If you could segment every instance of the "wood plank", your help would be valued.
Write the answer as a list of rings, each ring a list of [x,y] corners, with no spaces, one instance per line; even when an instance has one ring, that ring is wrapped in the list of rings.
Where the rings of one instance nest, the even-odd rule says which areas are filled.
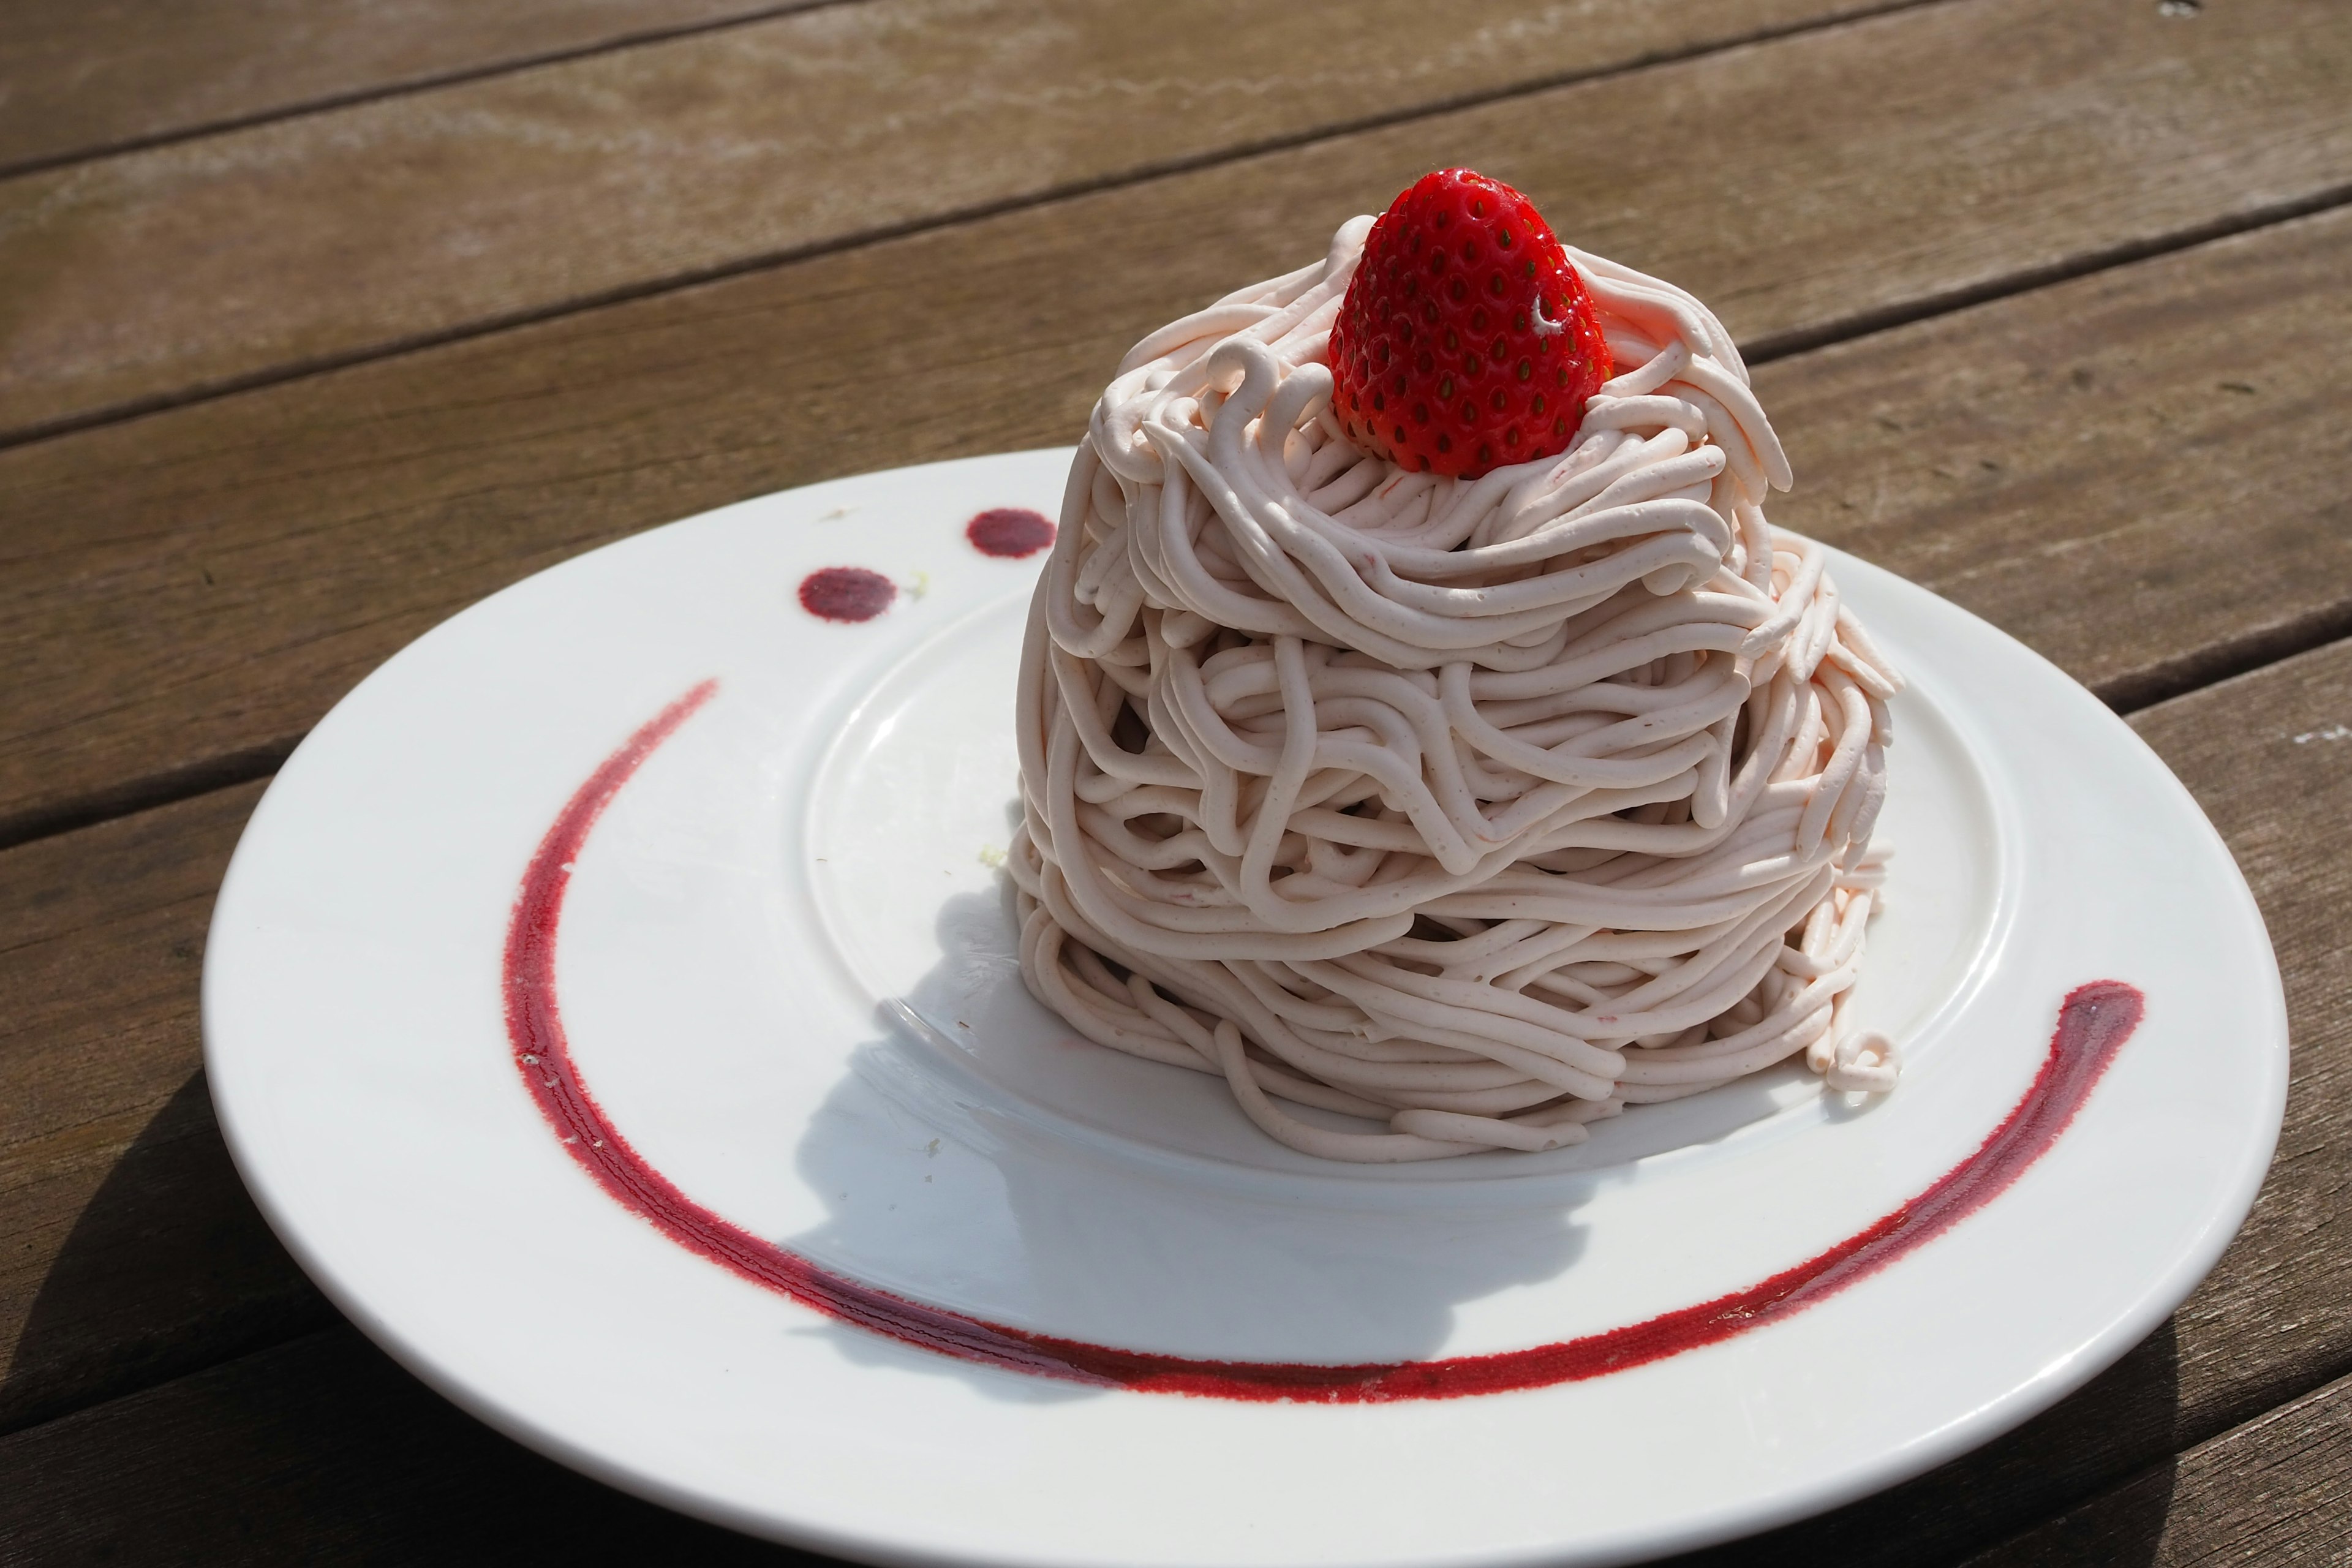
[[[0,1320],[16,1333],[15,1346],[0,1359],[0,1434],[62,1415],[100,1398],[130,1393],[337,1321],[334,1313],[277,1242],[241,1184],[222,1142],[201,1073],[192,1073],[154,1116],[88,1125],[70,1162],[58,1146],[0,1154]]]
[[[2190,789],[2230,846],[2259,901],[2285,980],[2293,1050],[2287,1112],[2273,1163],[2250,1218],[2213,1271],[2159,1333],[2089,1386],[2013,1434],[1927,1476],[1831,1515],[1694,1562],[1754,1568],[1834,1563],[1901,1568],[1922,1540],[1966,1552],[1985,1549],[2125,1479],[2352,1370],[2352,1320],[2341,1308],[2352,1292],[2352,640],[2343,641],[2135,714],[2132,724]]]
[[[1774,509],[1775,519],[1895,568],[2021,637],[2116,706],[2137,708],[2258,662],[2352,632],[2352,500],[2336,477],[2352,466],[2352,435],[2342,417],[2352,376],[2308,353],[2308,342],[2352,340],[2352,293],[2334,283],[2352,270],[2352,211],[2340,210],[2141,266],[2125,268],[1762,367],[1758,390],[1789,443],[1800,486]]]
[[[183,0],[168,5],[137,5],[128,0],[14,0],[0,10],[0,168],[13,169],[290,112],[313,106],[615,44],[779,8],[732,0],[410,0],[390,7],[373,0]]]
[[[203,1083],[196,1005],[199,968],[214,892],[259,785],[249,785],[11,851],[0,874],[0,993],[10,1004],[0,1015],[0,1432],[217,1362],[333,1318],[268,1232],[228,1162]]]
[[[1361,193],[1402,178],[1423,154],[1402,144],[1367,163],[1365,138],[897,241],[0,453],[0,842],[266,768],[373,665],[467,602],[595,542],[740,497],[866,468],[1069,439],[1126,343],[1234,279],[1278,270]],[[2352,436],[2333,410],[2343,370],[2306,344],[2345,332],[2352,305],[2333,283],[2352,244],[2352,215],[2299,220],[1764,366],[1759,384],[1797,458],[1801,486],[1775,513],[1956,595],[2119,700],[2266,636],[2313,634],[2352,605],[2342,468]],[[1714,294],[1742,275],[1706,208],[1626,218],[1612,245]],[[1754,321],[1822,321],[1823,279],[1868,289],[1878,253],[1832,249],[1811,263],[1793,241],[1774,262],[1787,297],[1746,296]],[[923,297],[937,313],[928,337],[903,330],[903,301]]]
[[[1243,5],[1168,37],[1137,34],[1080,0],[1060,26],[1010,28],[977,13],[901,28],[899,7],[961,0],[896,0],[796,16],[25,178],[0,185],[0,296],[16,301],[12,380],[0,393],[0,429],[43,428],[614,297],[905,225],[1130,174],[1526,78],[1528,45],[1500,25],[1465,65],[1408,23],[1451,29],[1455,16],[1395,0],[1392,24],[1334,27],[1328,14]],[[1579,227],[1654,206],[1666,192],[1697,211],[1720,258],[1744,260],[1784,233],[1818,253],[1868,238],[1881,266],[1810,301],[1832,319],[1898,308],[1920,291],[1964,290],[2013,268],[2063,262],[2077,225],[2121,224],[2116,245],[2305,199],[2352,181],[2352,112],[2334,86],[2352,66],[2352,21],[2326,0],[2258,0],[2229,27],[2168,19],[2134,0],[2053,8],[2023,0],[1969,0],[1723,56],[1709,71],[1637,73],[1606,92],[1495,107],[1400,132],[1406,174],[1454,140],[1479,142],[1497,120],[1522,127],[1483,161],[1532,149]],[[1747,122],[1761,115],[1801,158],[1755,157]],[[1069,80],[1119,83],[1117,113],[1099,91],[1035,90]],[[1748,301],[1737,284],[1717,292],[1741,328]],[[1391,174],[1353,205],[1378,205],[1401,179]],[[845,139],[842,124],[881,124],[887,134]],[[1657,134],[1661,121],[1698,131],[1687,140]],[[1286,61],[1318,60],[1308,83]]]
[[[882,0],[805,12],[0,182],[0,300],[9,300],[11,374],[0,387],[0,434],[74,420],[298,366],[330,363],[875,233],[1548,81],[1885,6],[1897,0],[1694,0],[1671,7],[1618,0],[1531,10],[1516,0],[1335,0],[1273,6],[1240,0],[1192,0],[1176,27],[1090,0]]]
[[[668,1563],[776,1568],[821,1559],[757,1543],[626,1498],[524,1450],[457,1412],[346,1328],[304,1339],[53,1425],[0,1439],[0,1563],[64,1568],[100,1563],[463,1568],[561,1563],[570,1568]]]
[[[2225,1563],[2254,1563],[2269,1568],[2340,1568],[2352,1559],[2352,1398],[2351,1377],[2244,1425],[1970,1562],[1968,1568],[2050,1568],[2092,1563],[2171,1568]]]
[[[2076,1396],[2010,1436],[1930,1476],[1832,1515],[1700,1561],[1747,1563],[1908,1563],[1949,1560],[1996,1542],[2352,1367],[2352,1323],[2339,1309],[2352,1286],[2352,642],[2345,642],[2150,710],[2134,722],[2197,794],[2238,857],[2261,902],[2287,977],[2295,1059],[2281,1151],[2248,1226],[2168,1327]],[[604,1527],[594,1506],[542,1507],[438,1425],[413,1426],[415,1395],[355,1373],[348,1384],[262,1355],[197,1381],[205,1394],[112,1405],[0,1443],[0,1538],[58,1545],[65,1515],[80,1530],[207,1529],[241,1510],[289,1529],[259,1500],[280,1482],[247,1427],[276,1433],[313,1407],[335,1410],[341,1427],[289,1445],[317,1457],[317,1486],[367,1520],[438,1515],[488,1521],[510,1508],[531,1519],[576,1511],[588,1545]],[[44,898],[45,919],[82,957],[42,969],[65,994],[42,1000],[51,1019],[81,1019],[93,1037],[122,1039],[142,1061],[57,1095],[33,1129],[101,1125],[195,1065],[193,1015],[193,976],[178,994],[118,1002],[111,975],[136,971],[139,921],[105,912],[181,906],[171,893],[218,851],[250,798],[249,789],[0,854],[0,884],[109,889],[101,898]],[[187,1322],[236,1309],[193,1258],[176,1289],[156,1281],[135,1326],[118,1316],[112,1331],[151,1345],[177,1342]],[[105,1280],[126,1230],[97,1213],[49,1268]],[[136,1208],[142,1182],[127,1177],[107,1200]],[[164,1452],[181,1457],[168,1484],[156,1479]],[[476,1493],[457,1472],[473,1466],[489,1478]],[[26,1338],[0,1317],[0,1343]],[[175,832],[189,847],[160,854]]]

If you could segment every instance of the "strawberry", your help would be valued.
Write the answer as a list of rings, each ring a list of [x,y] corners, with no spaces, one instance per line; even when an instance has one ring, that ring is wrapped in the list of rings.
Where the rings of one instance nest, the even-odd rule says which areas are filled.
[[[1445,169],[1425,176],[1398,197],[1373,225],[1329,337],[1334,412],[1356,446],[1409,468],[1474,479],[1496,467],[1555,455],[1566,449],[1580,426],[1587,399],[1612,374],[1612,362],[1583,281],[1532,203],[1516,189],[1466,169]]]

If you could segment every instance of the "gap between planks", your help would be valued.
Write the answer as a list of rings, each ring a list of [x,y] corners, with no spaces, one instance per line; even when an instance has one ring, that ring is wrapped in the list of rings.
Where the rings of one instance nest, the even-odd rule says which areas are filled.
[[[2016,17],[1983,0],[1774,0],[1768,26],[1718,2],[1679,28],[1709,36],[1675,44],[1650,22],[1542,31],[1519,50],[1504,50],[1491,17],[1478,49],[1409,70],[1344,50],[1297,88],[1288,68],[1240,68],[1211,28],[1171,58],[1103,62],[1125,96],[1106,103],[1100,81],[1040,98],[1019,68],[1070,72],[1105,40],[1029,42],[971,87],[954,79],[948,57],[972,40],[916,44],[887,26],[902,8],[854,6],[859,37],[830,39],[793,16],[678,60],[675,47],[632,54],[629,70],[545,72],[491,95],[446,92],[399,115],[346,113],[291,133],[0,189],[0,215],[17,227],[9,288],[29,316],[18,334],[16,389],[0,395],[0,445],[21,443],[840,252],[845,248],[1528,99],[1811,37],[1912,42],[1933,34],[1965,57],[2011,21],[2077,71],[2086,40],[2114,41],[2118,84],[2185,62],[2181,105],[2209,138],[2273,142],[2264,161],[2284,169],[2330,157],[2331,135],[2279,137],[2272,120],[2303,97],[2285,29],[2319,26],[2287,0],[2216,34],[2120,10],[2118,0],[2061,22]],[[2126,91],[2098,108],[2115,135],[2193,159],[2197,145]],[[940,100],[887,138],[844,139],[828,128],[842,116],[881,115],[886,85]],[[2059,144],[2082,139],[2081,86],[2058,72],[2040,105],[2002,104],[1992,119],[2050,112]],[[2237,197],[2252,214],[2309,197],[2308,180],[2252,179]],[[1193,77],[1225,86],[1212,117],[1174,89]],[[2036,153],[1996,143],[1978,150],[1986,161],[2030,163]],[[334,258],[348,300],[314,286],[326,258]],[[782,63],[786,31],[822,59]],[[1583,182],[1603,204],[1627,199],[1606,176]],[[1255,40],[1287,54],[1296,26]],[[184,278],[148,258],[194,257]],[[1573,125],[1585,98],[1547,106]],[[1695,158],[1738,160],[1738,151],[1695,145]],[[1605,135],[1595,145],[1602,163],[1624,162]],[[805,109],[736,106],[807,98]],[[1891,303],[1864,289],[1856,310]],[[1852,134],[1818,111],[1819,132]]]
[[[1464,107],[1477,107],[1544,89],[1549,84],[1358,121],[1307,134],[1188,158],[992,203],[979,204],[803,247],[781,249],[389,341],[350,352],[295,361],[0,433],[0,451],[376,363],[738,279],[1008,215],[1044,210],[1077,199],[1278,152],[1297,150]],[[1893,306],[1863,310],[1742,345],[1744,359],[1758,365],[2139,261],[2336,208],[2352,201],[2351,184]],[[1596,79],[1619,73],[1600,71],[1570,81]],[[1961,0],[1912,0],[1910,4],[1948,4]]]
[[[143,133],[0,163],[0,181],[32,174],[525,72],[847,5],[877,4],[883,0],[787,0],[782,3],[692,22],[647,26],[575,46],[527,52],[467,67],[457,67],[144,134]],[[1436,99],[1383,119],[1333,125],[1326,133],[1336,134],[1422,113],[1433,113],[1711,53],[1951,0],[1860,0],[1850,8],[1788,23],[1766,24],[1681,46],[1664,46],[1606,65],[1554,71],[1483,90]],[[1237,144],[1230,155],[1244,156],[1284,143]]]
[[[1956,1554],[1982,1548],[2067,1509],[2120,1507],[2098,1500],[2149,1465],[2255,1423],[2348,1370],[2352,1342],[2336,1307],[2352,1258],[2341,1222],[2352,1184],[2344,1129],[2352,1122],[2352,945],[2344,942],[2352,868],[2342,844],[2352,818],[2352,742],[2336,734],[2352,708],[2352,641],[2148,711],[2134,724],[2196,791],[2240,859],[2279,940],[2297,1039],[2294,1083],[2278,1158],[2245,1229],[2170,1324],[2080,1393],[2014,1432],[1932,1474],[1823,1517],[1699,1557],[1697,1563],[1911,1564],[1927,1542]],[[185,1360],[151,1396],[114,1385],[124,1400],[26,1430],[0,1447],[0,1458],[26,1500],[14,1521],[0,1508],[0,1543],[40,1519],[81,1513],[94,1529],[154,1505],[160,1525],[203,1517],[215,1489],[231,1499],[253,1479],[232,1470],[176,1484],[137,1480],[148,1455],[251,1447],[238,1421],[274,1427],[321,1400],[336,1415],[318,1435],[325,1447],[348,1447],[382,1409],[373,1399],[349,1400],[350,1381],[269,1373],[310,1298],[286,1258],[236,1282],[237,1292],[298,1320],[207,1340],[219,1354]],[[410,1516],[421,1492],[489,1505],[449,1474],[448,1444],[481,1444],[485,1436],[397,1374],[359,1379],[428,1429],[362,1463],[330,1465],[321,1483],[360,1494],[354,1507]],[[163,854],[157,893],[131,902],[184,908],[258,794],[250,788],[104,829],[88,844],[136,865]],[[193,1037],[193,1005],[172,997],[172,969],[111,959],[97,965],[114,980],[145,986],[182,1016],[183,1044],[164,1049],[145,1073],[158,1086],[177,1080]],[[121,901],[139,876],[71,877],[70,924]],[[168,1417],[168,1442],[135,1436],[155,1409],[183,1406],[198,1387],[233,1391],[209,1418]],[[142,1036],[61,996],[49,997],[57,1016],[95,1040]],[[214,1187],[267,1247],[267,1234],[222,1163]],[[78,1331],[93,1303],[59,1298],[44,1335]],[[160,1199],[122,1191],[110,1199],[119,1215],[147,1215]],[[535,1473],[567,1497],[598,1499],[544,1466]],[[64,870],[63,845],[37,850],[50,880]],[[533,1510],[546,1497],[499,1495],[496,1501]],[[164,1268],[206,1269],[203,1258],[173,1255]],[[334,1358],[351,1362],[356,1336],[344,1333]],[[190,853],[191,810],[208,826]],[[31,1114],[38,1103],[12,1094],[0,1101]],[[124,1247],[137,1238],[103,1232],[103,1245]],[[104,1279],[85,1257],[79,1275]],[[73,1052],[84,1070],[105,1067]]]
[[[2260,629],[2093,690],[2112,710],[2125,717],[2215,683],[2260,670],[2352,635],[2352,600],[2273,628]],[[24,826],[13,837],[0,828],[0,851],[272,776],[306,736],[307,731],[268,745],[233,752],[183,770],[132,780]]]
[[[229,112],[151,132],[122,134],[0,163],[0,181],[151,150],[556,65],[592,58],[636,47],[745,26],[793,15],[870,0],[785,0],[698,20],[638,26],[573,45],[530,48],[471,64],[428,68],[405,76],[395,74],[380,83],[326,91],[240,112]],[[373,26],[399,25],[400,16],[371,18]]]
[[[2095,1563],[2113,1568],[2188,1568],[2189,1563],[2259,1563],[2269,1568],[2343,1568],[2352,1562],[2352,1376],[2328,1384],[2208,1440],[1967,1562],[1963,1568],[2052,1568]]]
[[[2338,315],[2352,329],[2344,297],[2321,286],[2352,244],[2352,213],[2331,211],[1789,357],[1759,373],[1759,388],[1784,430],[1803,481],[1775,517],[1926,583],[2008,626],[2124,710],[2288,656],[2348,629],[2352,593],[2326,590],[2352,578],[2352,538],[2320,455],[2346,438],[2331,406],[2332,363],[2295,351]],[[396,537],[413,514],[435,536],[418,557],[435,574],[422,600],[408,587],[398,627],[330,662],[306,650],[299,670],[249,665],[249,652],[219,678],[237,689],[204,697],[202,660],[194,687],[176,685],[166,730],[139,719],[135,757],[179,750],[177,765],[96,767],[82,739],[66,750],[21,727],[16,810],[0,810],[0,838],[26,841],[270,771],[318,713],[369,665],[481,593],[547,563],[541,523],[492,521],[501,534],[520,532],[528,552],[464,566],[484,523],[436,477],[414,503],[365,486],[371,504],[391,504]],[[133,538],[136,558],[79,553],[53,571],[105,584],[107,596],[79,607],[25,600],[29,636],[82,650],[74,669],[116,668],[110,685],[80,683],[49,701],[47,721],[65,734],[132,721],[107,716],[105,700],[144,658],[187,680],[192,636],[232,637],[242,613],[213,590],[146,585],[146,576],[176,580],[251,550],[234,531],[226,540],[163,543]],[[764,458],[745,478],[630,500],[625,489],[599,485],[592,505],[624,514],[584,538],[564,536],[556,555],[767,486]],[[734,360],[698,368],[647,406],[633,393],[596,422],[628,424],[658,451],[684,441],[690,454],[710,441],[698,425],[666,435],[671,406],[737,383]],[[286,603],[289,576],[355,551],[383,550],[382,521],[317,536],[320,507],[307,500],[293,554],[241,569]],[[302,647],[353,634],[297,599],[268,623],[313,624]],[[539,488],[545,458],[495,458],[502,493]],[[206,457],[194,492],[214,511],[241,481]],[[620,357],[624,373],[646,353],[665,361],[699,351],[667,332]],[[1023,446],[1054,433],[1055,424],[979,432],[980,445]],[[511,379],[494,360],[467,386],[502,404]],[[307,468],[355,460],[371,473],[381,458],[300,448]],[[103,512],[111,491],[84,501],[69,489],[49,510]],[[146,608],[127,633],[112,605],[135,589]],[[573,519],[559,474],[548,504],[526,510]],[[387,613],[385,584],[364,588],[373,621]],[[825,407],[835,432],[858,418],[835,396]],[[801,424],[789,405],[757,411],[761,423]],[[41,676],[41,648],[28,649],[27,700]],[[431,444],[400,467],[442,466]],[[88,774],[44,802],[25,793]]]

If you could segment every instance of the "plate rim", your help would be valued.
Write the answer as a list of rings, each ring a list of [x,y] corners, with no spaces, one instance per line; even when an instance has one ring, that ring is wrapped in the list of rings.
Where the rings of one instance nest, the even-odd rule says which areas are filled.
[[[2214,1212],[2235,1217],[2210,1226],[2172,1268],[2060,1367],[1982,1403],[1967,1416],[1831,1479],[1784,1488],[1770,1502],[1727,1505],[1688,1516],[1680,1529],[1641,1531],[1639,1540],[1597,1539],[1409,1560],[1485,1568],[1559,1560],[1564,1550],[1589,1563],[1628,1562],[1717,1542],[1819,1513],[1916,1476],[2037,1415],[2113,1363],[2170,1313],[2213,1266],[2249,1213],[2274,1152],[2285,1100],[2287,1031],[2283,984],[2260,910],[2228,847],[2187,789],[2128,724],[2110,714],[2113,730],[2130,737],[2143,762],[2176,793],[2231,873],[2235,918],[2252,921],[2267,963],[2248,1034],[2269,1040],[2265,1134],[2244,1147],[2234,1183]],[[757,1536],[860,1561],[896,1565],[1062,1561],[1066,1558],[940,1549],[755,1511],[627,1467],[466,1381],[377,1310],[318,1247],[268,1178],[259,1131],[239,1108],[215,972],[235,961],[236,942],[219,940],[224,914],[236,909],[239,866],[248,865],[247,846],[269,832],[274,795],[280,811],[288,799],[274,778],[243,832],[218,893],[205,956],[202,1014],[205,1061],[216,1115],[240,1177],[277,1236],[330,1300],[408,1371],[486,1425],[595,1479],[667,1508]],[[1066,447],[928,464],[826,481],[735,504],[756,505],[790,494],[852,488],[876,478],[1058,453]],[[2053,679],[2080,690],[2063,671],[1979,617],[1968,616],[1987,632],[2023,649]],[[656,528],[590,552],[523,580],[525,584],[661,531]],[[1845,574],[1883,571],[1833,549],[1832,569]],[[520,584],[457,613],[484,614]],[[352,695],[383,677],[402,656],[396,654],[362,681]],[[677,521],[688,524],[734,509],[721,508]]]

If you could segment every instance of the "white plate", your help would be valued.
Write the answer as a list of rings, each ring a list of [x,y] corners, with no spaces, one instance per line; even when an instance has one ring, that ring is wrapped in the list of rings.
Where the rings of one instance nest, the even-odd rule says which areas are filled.
[[[1916,587],[1840,556],[1837,581],[1906,673],[1885,827],[1895,869],[1855,1006],[1906,1055],[1903,1085],[1880,1102],[1826,1100],[1796,1070],[1605,1122],[1578,1149],[1391,1168],[1322,1165],[1256,1134],[1213,1080],[1083,1045],[1021,991],[1001,873],[1014,792],[1013,659],[1037,557],[990,559],[965,538],[982,508],[1055,509],[1068,454],[1045,451],[898,470],[763,498],[638,536],[539,575],[452,619],[363,681],[294,754],[254,815],[219,899],[206,963],[204,1016],[211,1088],[238,1165],[279,1235],[337,1304],[420,1376],[500,1430],[623,1489],[751,1532],[877,1562],[1188,1564],[1611,1563],[1705,1543],[1829,1507],[1931,1467],[2048,1406],[2148,1332],[2207,1270],[2250,1206],[2280,1124],[2286,1063],[2283,995],[2259,915],[2228,854],[2185,792],[2119,721],[2022,646]],[[809,573],[866,568],[898,585],[889,609],[858,625],[818,619],[795,598]],[[561,916],[560,1016],[544,979]]]

